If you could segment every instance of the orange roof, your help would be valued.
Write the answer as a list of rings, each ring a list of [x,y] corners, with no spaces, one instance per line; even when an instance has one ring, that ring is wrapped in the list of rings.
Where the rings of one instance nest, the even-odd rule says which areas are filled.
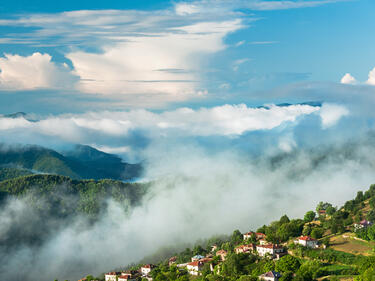
[[[227,254],[227,251],[222,249],[216,252],[217,255]]]
[[[257,247],[263,248],[278,249],[284,248],[282,246],[274,244],[268,244],[266,245],[257,245]]]
[[[316,239],[312,238],[309,236],[303,236],[299,237],[299,240],[310,241],[316,241]]]
[[[188,263],[188,265],[193,266],[197,266],[202,265],[202,262],[199,261],[196,261]]]

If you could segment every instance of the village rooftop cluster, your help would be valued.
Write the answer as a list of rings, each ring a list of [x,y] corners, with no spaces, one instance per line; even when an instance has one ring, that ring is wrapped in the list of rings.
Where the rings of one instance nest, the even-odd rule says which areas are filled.
[[[234,250],[235,254],[246,253],[258,254],[260,257],[272,259],[279,259],[283,256],[288,254],[285,245],[280,245],[267,242],[265,233],[248,232],[243,234],[243,244],[237,246]],[[213,245],[210,253],[205,256],[197,255],[191,257],[191,261],[187,263],[176,264],[176,257],[171,257],[169,260],[169,266],[175,265],[179,268],[185,268],[190,275],[196,276],[200,275],[205,264],[209,264],[211,271],[216,271],[216,273],[220,273],[220,263],[225,260],[228,253],[229,252],[223,249],[218,249],[217,245]],[[153,280],[150,274],[155,265],[147,264],[142,266],[137,270],[122,272],[110,272],[105,274],[105,281],[136,281],[140,277],[149,281]],[[319,246],[317,240],[308,236],[301,236],[293,242],[296,244],[311,248],[318,248]],[[277,281],[281,276],[280,272],[270,271],[259,276],[259,280],[273,281]],[[255,237],[257,243],[246,243],[253,237]],[[219,257],[219,261],[217,264],[212,257],[217,256]],[[85,281],[85,278],[78,281]]]

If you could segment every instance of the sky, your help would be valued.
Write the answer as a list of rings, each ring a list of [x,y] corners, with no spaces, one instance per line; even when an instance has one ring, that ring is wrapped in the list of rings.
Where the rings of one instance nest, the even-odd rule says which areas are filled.
[[[229,233],[236,228],[247,231],[278,218],[284,213],[292,217],[300,217],[322,200],[340,205],[374,182],[375,112],[375,53],[374,20],[375,2],[371,0],[213,0],[174,1],[138,0],[76,1],[15,0],[0,2],[0,141],[2,149],[20,149],[20,145],[41,145],[63,153],[79,144],[89,145],[101,151],[116,154],[128,163],[142,163],[144,170],[143,180],[154,183],[146,201],[128,217],[119,214],[116,206],[110,207],[99,223],[81,233],[80,218],[37,249],[22,248],[5,256],[1,269],[11,276],[16,272],[33,280],[48,268],[43,280],[79,278],[88,273],[99,274],[112,268],[136,261],[173,241],[185,238],[187,243],[219,233]],[[9,214],[15,207],[22,218],[26,212],[10,202]],[[23,222],[16,217],[8,222]],[[20,111],[27,114],[9,115]],[[276,204],[268,198],[278,198]],[[105,250],[115,245],[113,252]],[[145,220],[148,231],[143,232]],[[1,224],[9,217],[4,215]],[[115,233],[108,225],[115,226]],[[82,249],[77,257],[77,248]]]
[[[187,106],[195,108],[244,103],[251,106],[258,106],[267,103],[322,101],[329,99],[325,96],[286,94],[290,87],[315,87],[320,83],[329,84],[329,87],[341,86],[342,79],[347,84],[375,84],[375,78],[369,79],[370,72],[375,66],[373,27],[373,13],[375,4],[372,0],[248,1],[239,0],[231,1],[210,0],[194,1],[67,1],[60,3],[40,0],[36,1],[8,1],[0,4],[0,112],[4,114],[19,111],[40,114],[81,113],[90,110],[127,110],[137,108],[156,110],[167,110]]]

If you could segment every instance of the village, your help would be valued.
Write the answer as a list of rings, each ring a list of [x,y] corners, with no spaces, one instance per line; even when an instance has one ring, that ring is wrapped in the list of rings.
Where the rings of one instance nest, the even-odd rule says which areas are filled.
[[[289,253],[284,246],[267,242],[265,233],[248,232],[243,234],[243,243],[234,249],[235,254],[246,253],[250,253],[258,255],[259,257],[277,260]],[[213,245],[210,253],[205,256],[197,255],[191,257],[191,261],[187,263],[176,264],[176,257],[171,257],[169,260],[169,266],[175,265],[179,268],[185,268],[190,275],[195,276],[200,275],[203,268],[206,264],[208,264],[212,272],[220,273],[220,263],[224,261],[229,252],[223,249],[218,249],[217,245]],[[105,281],[135,281],[141,278],[150,281],[154,279],[149,275],[155,266],[152,264],[147,264],[140,267],[139,270],[135,270],[122,272],[109,272],[105,274]],[[319,248],[318,240],[314,239],[309,236],[301,236],[293,242],[296,244],[311,248]],[[259,280],[274,281],[278,281],[281,276],[281,273],[274,271],[269,271],[259,276]],[[255,237],[257,243],[246,243]],[[216,263],[213,256],[219,257],[218,263]],[[87,279],[85,278],[78,280],[83,281]]]
[[[320,202],[315,211],[308,211],[302,219],[289,219],[285,214],[277,221],[271,222],[268,226],[264,225],[256,230],[243,233],[236,229],[231,236],[218,237],[208,241],[204,246],[196,244],[192,250],[188,248],[170,257],[167,253],[157,259],[155,264],[147,264],[131,265],[121,270],[112,271],[95,278],[90,275],[78,281],[141,281],[180,280],[184,281],[193,280],[233,280],[250,281],[261,280],[270,281],[301,280],[305,281],[320,280],[363,280],[354,278],[365,271],[360,269],[375,263],[374,251],[375,253],[375,226],[368,218],[372,217],[372,207],[375,203],[375,188],[375,184],[363,197],[360,192],[357,198],[346,202],[343,208],[333,208],[331,204]],[[362,279],[366,281],[374,279]]]

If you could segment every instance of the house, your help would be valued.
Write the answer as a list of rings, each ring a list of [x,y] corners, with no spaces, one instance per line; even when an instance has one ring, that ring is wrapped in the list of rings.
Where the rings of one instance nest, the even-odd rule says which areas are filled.
[[[238,246],[235,248],[235,252],[236,254],[243,253],[248,253],[253,252],[254,248],[255,250],[255,245],[253,244],[249,244],[247,245],[242,245]]]
[[[106,273],[105,276],[105,281],[117,281],[117,276],[118,276],[122,273],[118,272],[108,272],[110,273]]]
[[[224,260],[225,262],[226,255],[227,257],[228,252],[222,249],[223,250],[220,250],[216,252],[216,256],[219,256],[223,262]]]
[[[202,259],[188,263],[186,267],[187,270],[190,275],[200,275],[200,271],[201,271],[205,263],[208,263],[213,261],[213,259],[211,258],[202,258]],[[214,269],[212,268],[210,267],[210,269]]]
[[[319,216],[326,216],[326,210],[319,210],[318,212]]]
[[[257,240],[261,239],[265,239],[266,237],[266,235],[262,233],[248,232],[244,234],[243,235],[243,239],[246,240],[251,238],[253,234],[254,236],[255,234],[255,236]]]
[[[138,277],[140,277],[140,273],[137,271],[132,270],[132,271],[123,272],[122,271],[120,276],[118,276],[118,281],[133,281],[137,280]]]
[[[191,258],[191,260],[192,262],[201,260],[201,259],[205,258],[205,257],[201,255],[197,255]]]
[[[268,272],[263,274],[259,276],[260,281],[261,280],[270,281],[278,281],[281,276],[281,274],[275,271],[270,271]]]
[[[141,267],[141,272],[142,276],[147,276],[155,266],[151,264],[148,264]]]
[[[354,226],[356,230],[366,228],[372,225],[373,225],[373,223],[369,221],[365,220],[363,220],[359,223],[354,224]]]
[[[173,258],[172,256],[169,260],[169,262],[168,263],[170,267],[171,265],[176,263],[177,258],[175,255]]]
[[[211,246],[211,252],[213,252],[217,250],[218,246],[215,244]]]
[[[203,262],[199,261],[195,261],[188,263],[186,268],[187,268],[188,273],[191,275],[196,275],[196,276],[200,274],[200,270],[201,271],[204,264]]]
[[[259,239],[260,246],[261,245],[267,245],[268,243],[268,241],[264,239]]]
[[[128,274],[124,275],[118,276],[118,281],[136,281],[138,277],[139,276],[132,276],[131,274]]]
[[[256,250],[260,256],[264,257],[265,256],[268,254],[273,258],[278,258],[285,254],[284,252],[284,248],[282,246],[275,244],[268,244],[266,245],[258,245],[256,246]]]
[[[253,232],[246,232],[248,233],[244,233],[243,236],[243,240],[247,240],[251,238],[253,234],[256,234]]]
[[[297,243],[303,246],[313,248],[317,248],[318,246],[318,241],[316,239],[312,238],[309,236],[302,236],[298,238]]]

